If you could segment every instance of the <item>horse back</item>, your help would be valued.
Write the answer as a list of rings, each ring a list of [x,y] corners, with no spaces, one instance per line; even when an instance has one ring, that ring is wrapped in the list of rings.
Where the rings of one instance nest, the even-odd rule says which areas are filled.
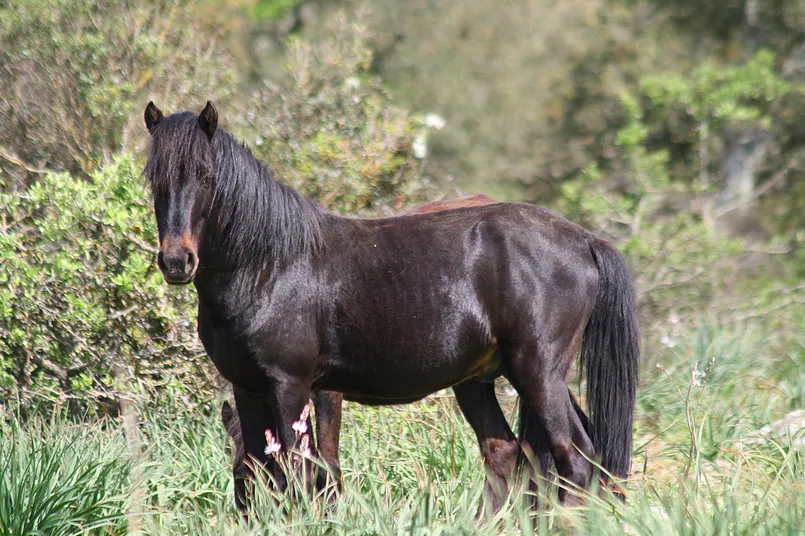
[[[322,307],[323,346],[329,368],[320,375],[335,377],[332,389],[359,392],[365,387],[348,383],[370,384],[366,371],[382,371],[399,377],[402,385],[420,384],[423,392],[432,392],[473,375],[486,373],[496,365],[487,359],[493,349],[524,321],[525,315],[538,315],[531,323],[551,324],[551,316],[574,301],[583,302],[575,316],[583,316],[594,300],[597,274],[588,243],[592,234],[543,208],[520,203],[506,203],[372,220],[338,218],[330,227],[321,267],[324,292]],[[393,393],[393,380],[373,384]]]

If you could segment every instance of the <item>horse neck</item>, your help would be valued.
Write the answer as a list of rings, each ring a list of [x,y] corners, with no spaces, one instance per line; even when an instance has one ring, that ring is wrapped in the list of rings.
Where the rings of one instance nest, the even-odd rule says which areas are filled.
[[[215,146],[217,172],[216,193],[203,242],[201,255],[207,257],[207,262],[202,261],[208,269],[226,273],[238,271],[261,272],[292,263],[301,256],[316,253],[321,240],[321,224],[324,214],[323,209],[289,187],[276,181],[263,163],[254,157],[248,150],[237,143],[228,135]]]

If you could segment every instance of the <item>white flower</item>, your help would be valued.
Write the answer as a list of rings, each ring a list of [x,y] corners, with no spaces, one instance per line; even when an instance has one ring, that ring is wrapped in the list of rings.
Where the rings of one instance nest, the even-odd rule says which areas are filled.
[[[427,145],[424,134],[420,133],[421,134],[417,134],[414,140],[413,145],[414,156],[417,158],[422,159],[427,156]]]
[[[262,145],[264,140],[263,137],[259,136],[258,136],[255,141],[255,143],[257,146],[261,146]]]
[[[694,368],[692,374],[692,384],[695,386],[700,387],[703,385],[706,375],[705,371],[699,371],[697,365],[698,364],[694,364]]]
[[[661,339],[660,343],[669,348],[673,348],[678,344],[672,338],[667,335],[664,335]]]
[[[354,89],[360,87],[361,83],[361,81],[358,77],[354,76],[349,76],[351,77],[346,78],[345,83],[346,87]]]
[[[425,121],[425,126],[439,130],[443,128],[446,124],[446,120],[437,114],[433,113],[426,114]]]

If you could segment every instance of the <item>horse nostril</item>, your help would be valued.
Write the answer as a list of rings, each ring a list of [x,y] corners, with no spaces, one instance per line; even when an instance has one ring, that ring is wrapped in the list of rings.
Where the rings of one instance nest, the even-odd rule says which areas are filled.
[[[160,270],[164,272],[166,269],[166,265],[164,260],[164,256],[162,251],[159,251],[158,254],[157,259],[157,263]]]
[[[186,264],[188,272],[190,272],[195,268],[196,262],[196,257],[193,251],[189,249],[186,255]]]

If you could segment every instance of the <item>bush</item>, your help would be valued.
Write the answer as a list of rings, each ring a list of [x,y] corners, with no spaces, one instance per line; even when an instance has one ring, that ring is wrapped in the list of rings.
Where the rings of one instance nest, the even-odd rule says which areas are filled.
[[[730,199],[727,187],[714,180],[719,171],[713,153],[725,151],[723,140],[727,128],[763,130],[773,122],[769,104],[781,95],[802,92],[802,87],[783,82],[773,71],[774,55],[761,50],[744,67],[703,65],[689,73],[644,76],[639,91],[624,93],[621,98],[624,120],[617,132],[617,145],[607,165],[589,164],[578,178],[563,182],[558,206],[566,217],[600,231],[616,242],[628,258],[635,274],[643,319],[659,323],[670,316],[694,318],[700,314],[722,321],[737,320],[787,308],[805,301],[799,280],[783,275],[785,259],[762,255],[764,236],[736,235],[718,220],[727,213],[722,205]],[[770,187],[766,184],[750,192],[746,205]]]
[[[0,5],[0,62],[4,70],[0,83],[0,115],[4,127],[0,133],[0,177],[8,188],[27,183],[32,171],[68,171],[77,176],[85,176],[122,149],[130,150],[146,137],[142,128],[142,109],[149,98],[159,99],[164,109],[179,103],[185,104],[190,95],[204,103],[213,87],[219,101],[231,94],[235,72],[225,46],[220,45],[227,26],[221,25],[213,32],[199,22],[199,1],[183,4],[167,0],[148,0],[144,2],[123,2],[108,0],[60,0],[53,2],[20,0]]]
[[[331,209],[346,213],[365,211],[372,213],[397,211],[407,202],[418,199],[423,191],[423,182],[418,176],[418,162],[414,149],[415,140],[426,130],[422,121],[394,105],[379,79],[369,73],[372,56],[364,28],[359,24],[348,24],[342,14],[336,21],[333,36],[316,44],[292,38],[288,44],[288,81],[284,86],[266,81],[254,90],[250,99],[242,103],[236,133],[250,145],[257,156],[269,163],[280,179]]]
[[[3,218],[0,222],[0,344],[0,402],[17,396],[24,408],[35,399],[48,405],[67,401],[73,410],[117,403],[117,394],[112,365],[131,366],[145,388],[188,382],[204,385],[206,360],[202,360],[193,327],[192,295],[188,289],[169,292],[154,262],[157,239],[154,221],[138,166],[128,156],[91,175],[87,182],[64,174],[49,174],[21,195],[0,194]]]

